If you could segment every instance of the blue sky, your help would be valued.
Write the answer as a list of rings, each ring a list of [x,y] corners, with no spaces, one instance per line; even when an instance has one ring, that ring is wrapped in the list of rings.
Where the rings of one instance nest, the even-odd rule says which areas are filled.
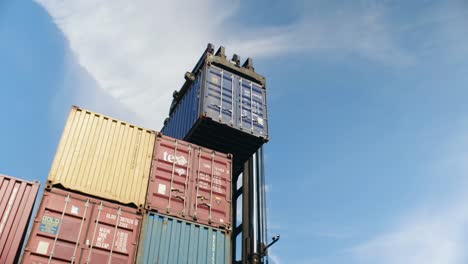
[[[222,3],[210,0],[180,4],[161,1],[70,1],[42,0],[37,2],[8,0],[0,3],[0,119],[2,124],[0,132],[0,173],[28,179],[38,179],[45,182],[70,106],[75,104],[155,129],[160,129],[170,103],[172,91],[182,85],[184,72],[191,69],[208,42],[226,46],[227,54],[238,53],[242,58],[253,57],[256,70],[267,77],[271,141],[266,145],[269,219],[269,234],[281,234],[282,238],[271,250],[271,263],[301,263],[320,264],[351,263],[414,264],[460,264],[468,261],[465,248],[468,242],[468,165],[468,37],[468,4],[463,1],[357,1],[290,1],[286,4],[279,1],[229,1]]]

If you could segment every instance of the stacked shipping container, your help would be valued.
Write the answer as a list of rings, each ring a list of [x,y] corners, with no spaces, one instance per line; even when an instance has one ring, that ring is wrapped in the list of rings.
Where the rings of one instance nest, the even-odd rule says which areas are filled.
[[[232,223],[231,210],[231,196],[232,156],[218,152],[166,136],[157,134],[152,165],[151,176],[148,188],[146,208],[148,212],[144,217],[144,222],[139,246],[138,263],[157,263],[161,264],[184,263],[230,263],[231,227]]]
[[[73,107],[68,118],[49,176],[47,185],[22,259],[23,263],[131,263],[135,262],[147,189],[155,140],[155,132],[137,126],[77,107]]]
[[[231,180],[232,168],[231,155],[220,153],[159,134],[157,137],[152,166],[151,179],[149,185],[146,208],[155,211],[188,220],[230,230],[231,224]]]
[[[154,146],[155,132],[109,117],[73,106],[68,119],[48,178],[49,185],[56,186],[61,186],[67,189],[126,204],[143,207],[146,197],[146,193]]]
[[[215,264],[230,263],[230,248],[231,246],[230,235],[223,230],[178,219],[152,212],[149,212],[145,217],[139,249],[137,263],[142,264],[150,263],[167,264],[179,263],[194,264],[198,263],[203,264]]]
[[[186,140],[193,143],[219,151],[234,154],[234,175],[238,175],[242,170],[244,162],[250,158],[268,139],[268,122],[266,96],[266,85],[265,78],[254,71],[252,62],[249,58],[241,68],[240,65],[240,58],[235,55],[232,61],[227,60],[222,46],[214,55],[214,47],[210,44],[191,73],[186,73],[186,81],[180,91],[174,93],[174,99],[170,110],[169,117],[165,122],[162,133],[169,136]]]
[[[0,263],[17,263],[20,253],[20,249],[23,243],[26,234],[27,228],[34,206],[36,197],[40,186],[39,182],[30,182],[0,174]]]
[[[45,192],[34,222],[29,242],[24,251],[23,263],[118,263],[125,264],[134,263],[136,256],[136,247],[140,234],[141,218],[136,209],[84,195],[55,188]]]
[[[231,263],[231,233],[233,228],[232,183],[243,169],[243,163],[268,140],[268,123],[266,99],[265,78],[255,72],[250,58],[241,68],[239,57],[235,55],[231,61],[227,60],[222,47],[216,53],[210,44],[191,73],[187,73],[185,85],[175,94],[170,110],[170,116],[165,122],[162,131],[171,137],[115,119],[77,107],[72,108],[50,171],[45,191],[22,259],[23,263],[146,263]],[[38,190],[38,184],[24,182],[0,175],[0,220],[0,264],[18,261],[18,249],[22,242]]]
[[[240,56],[234,55],[230,61],[226,57],[224,48],[220,47],[215,54],[213,45],[210,43],[193,70],[185,75],[186,81],[180,90],[173,93],[173,100],[169,112],[169,116],[165,121],[162,130],[164,134],[212,149],[233,155],[233,175],[232,182],[236,183],[239,176],[244,169],[244,165],[252,165],[262,145],[269,140],[266,92],[266,82],[264,77],[255,72],[251,58],[247,59],[244,64],[240,66]],[[253,252],[247,252],[247,248],[253,249],[262,244],[261,240],[251,241],[250,234],[246,232],[253,232],[255,224],[262,225],[262,237],[266,237],[266,208],[264,200],[254,206],[254,200],[264,196],[263,184],[263,178],[256,169],[254,175],[250,173],[243,180],[242,192],[238,191],[235,183],[233,187],[234,200],[232,204],[232,216],[236,217],[236,205],[241,193],[244,199],[243,203],[243,219],[249,219],[240,226],[234,226],[233,244],[232,251],[235,255],[235,239],[241,229],[243,233],[243,256],[252,255]],[[263,165],[263,154],[259,162]],[[255,254],[263,254],[261,249]],[[251,158],[251,163],[245,163]]]
[[[218,152],[179,140],[74,106],[71,111],[52,165],[47,184],[22,261],[26,263],[135,263],[138,251],[142,252],[138,262],[143,263],[154,256],[158,263],[172,263],[174,254],[178,256],[179,263],[193,263],[228,263],[230,254],[232,156]],[[178,247],[165,247],[169,240]],[[140,234],[142,219],[144,232]]]

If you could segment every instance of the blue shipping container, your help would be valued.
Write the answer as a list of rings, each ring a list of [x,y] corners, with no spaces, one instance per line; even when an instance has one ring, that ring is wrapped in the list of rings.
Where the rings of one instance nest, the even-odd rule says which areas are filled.
[[[268,140],[268,123],[265,82],[263,77],[257,74],[252,67],[241,67],[237,64],[227,60],[219,50],[215,56],[208,48],[197,65],[184,85],[175,98],[170,111],[170,116],[166,121],[161,133],[176,138],[181,139],[225,153],[230,153],[234,155],[234,170],[235,174],[240,171],[244,162],[264,143]]]
[[[175,263],[186,264],[195,263],[204,264],[217,264],[230,263],[230,236],[223,230],[214,229],[214,228],[170,217],[149,211],[144,217],[143,225],[139,243],[137,263],[146,263],[171,264]]]

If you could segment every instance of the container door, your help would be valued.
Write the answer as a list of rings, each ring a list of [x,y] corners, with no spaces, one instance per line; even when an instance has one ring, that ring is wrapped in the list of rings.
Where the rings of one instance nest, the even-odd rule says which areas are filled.
[[[252,82],[242,78],[238,78],[238,82],[240,87],[239,96],[239,111],[240,115],[238,116],[239,126],[240,129],[253,134],[257,136],[264,136],[266,132],[266,110],[265,90],[260,86]]]
[[[135,262],[136,254],[136,244],[139,238],[140,222],[141,217],[134,213],[126,212],[122,206],[118,208],[106,206],[107,205],[102,203],[94,207],[93,220],[89,228],[85,244],[86,245],[81,258],[81,263],[98,264],[104,264],[108,263],[117,264],[130,264]]]
[[[231,160],[225,157],[220,157],[214,152],[209,152],[199,149],[196,154],[195,165],[195,170],[192,202],[192,209],[191,216],[198,222],[212,226],[230,229],[231,225],[231,219],[230,215],[231,201]]]
[[[189,143],[164,136],[158,136],[156,140],[156,145],[154,153],[154,158],[150,184],[148,190],[147,209],[183,218],[188,216],[189,206],[189,189],[191,170],[193,161],[192,153],[193,149]]]
[[[206,78],[207,92],[205,96],[206,104],[206,111],[208,116],[217,121],[229,125],[234,125],[233,114],[235,102],[234,101],[235,96],[234,91],[235,91],[234,76],[230,73],[220,69],[212,67],[208,67]]]
[[[29,243],[25,250],[25,254],[23,258],[23,263],[68,263],[79,260],[85,235],[90,219],[92,205],[89,200],[85,201],[77,199],[70,195],[64,196],[52,193],[45,193],[41,206],[38,211],[35,223],[31,233]]]

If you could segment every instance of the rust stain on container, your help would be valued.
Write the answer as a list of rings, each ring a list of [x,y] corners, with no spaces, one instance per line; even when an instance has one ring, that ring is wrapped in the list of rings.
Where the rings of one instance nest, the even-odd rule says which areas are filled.
[[[48,179],[52,185],[60,185],[67,189],[73,190],[126,204],[133,204],[137,206],[143,206],[148,183],[155,137],[155,132],[137,126],[77,107],[73,107],[71,111],[52,165]]]
[[[141,225],[142,216],[137,214],[137,210],[129,207],[107,202],[87,196],[54,188],[49,192],[45,192],[39,209],[22,259],[22,263],[113,263],[126,264],[135,262],[137,247]]]
[[[158,134],[155,145],[150,183],[149,184],[146,208],[155,211],[188,220],[221,228],[231,229],[231,190],[232,160],[231,156],[166,136]]]
[[[36,199],[40,183],[38,182],[31,182],[16,178],[0,174],[0,263],[16,263],[20,254],[20,248],[25,237],[27,228]]]

